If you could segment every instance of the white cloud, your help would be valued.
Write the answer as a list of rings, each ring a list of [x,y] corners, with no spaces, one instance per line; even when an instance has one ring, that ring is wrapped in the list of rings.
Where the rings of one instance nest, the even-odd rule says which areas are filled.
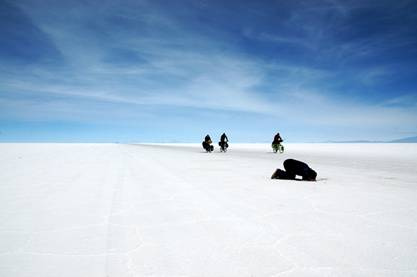
[[[75,8],[61,18],[61,13],[44,15],[43,7],[21,5],[32,19],[51,39],[63,56],[66,63],[61,70],[39,66],[31,66],[23,71],[19,68],[9,70],[21,71],[19,75],[0,77],[3,90],[26,95],[25,101],[1,101],[2,106],[14,106],[22,111],[27,117],[31,117],[30,111],[46,117],[66,117],[72,113],[89,120],[101,119],[106,116],[99,107],[94,107],[93,101],[119,104],[136,105],[142,107],[162,106],[231,111],[261,114],[267,120],[284,120],[295,126],[328,126],[338,128],[353,129],[357,127],[375,129],[394,128],[400,124],[416,128],[417,112],[413,109],[406,109],[392,106],[408,99],[393,99],[383,104],[374,103],[366,104],[353,101],[321,85],[335,76],[334,72],[309,66],[293,65],[282,62],[260,60],[241,53],[226,41],[214,40],[180,24],[176,20],[154,10],[150,12],[143,3],[144,12],[140,14],[124,9],[112,9],[112,13],[142,25],[144,32],[134,34],[113,32],[110,23],[105,20],[111,14],[104,8],[98,11],[94,21],[103,33],[103,39],[94,38],[84,26],[91,18],[91,14],[82,12],[84,8]],[[135,52],[146,62],[124,67],[105,62],[105,58],[114,47]],[[304,40],[261,33],[258,38],[279,43],[296,44],[308,48]],[[364,83],[375,82],[390,72],[384,67],[375,67],[362,76]],[[359,49],[369,50],[371,42],[364,41],[358,44],[348,44],[338,49],[331,48],[322,52],[342,50],[342,55],[352,53]],[[130,118],[119,106],[116,112],[121,117]],[[38,97],[50,98],[49,103],[39,103]],[[77,99],[81,101],[91,101],[91,104],[76,105]],[[348,13],[335,1],[335,6],[342,13]],[[30,107],[33,102],[38,104],[37,108]],[[145,113],[140,113],[141,117],[147,118]],[[42,114],[41,109],[49,110]],[[262,90],[265,86],[269,93]],[[168,116],[160,113],[161,118]],[[255,36],[250,31],[247,35]]]

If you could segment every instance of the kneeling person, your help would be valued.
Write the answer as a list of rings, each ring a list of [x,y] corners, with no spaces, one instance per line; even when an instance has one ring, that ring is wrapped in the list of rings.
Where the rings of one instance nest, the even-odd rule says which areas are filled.
[[[292,159],[288,159],[284,161],[284,165],[285,171],[280,169],[277,169],[271,177],[271,179],[290,179],[295,180],[297,175],[301,176],[302,180],[309,181],[315,181],[318,174],[305,163],[297,160]]]

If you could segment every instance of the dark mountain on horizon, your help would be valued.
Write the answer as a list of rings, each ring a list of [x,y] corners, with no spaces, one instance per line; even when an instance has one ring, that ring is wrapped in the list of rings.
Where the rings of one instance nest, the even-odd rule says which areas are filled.
[[[388,142],[393,143],[417,143],[417,136],[413,136],[415,137],[409,137],[393,140]]]
[[[328,141],[325,143],[417,143],[417,136],[413,136],[415,137],[409,137],[398,139],[387,141],[380,141],[362,140],[342,141]]]
[[[351,141],[327,141],[324,143],[384,143],[384,141],[377,141],[361,140],[353,140]]]

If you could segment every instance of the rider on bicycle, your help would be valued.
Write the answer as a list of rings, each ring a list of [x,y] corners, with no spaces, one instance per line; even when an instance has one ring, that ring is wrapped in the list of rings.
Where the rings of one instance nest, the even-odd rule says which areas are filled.
[[[208,152],[210,152],[214,150],[214,146],[212,144],[211,146],[212,142],[212,141],[209,135],[207,134],[203,142],[202,143],[203,148]]]
[[[278,132],[274,137],[274,139],[272,143],[272,148],[276,151],[278,151],[279,148],[282,147],[281,142],[283,142],[283,140]]]
[[[226,150],[228,147],[228,139],[225,133],[224,132],[221,136],[220,140],[219,145],[220,146],[222,151],[225,152],[226,152]]]

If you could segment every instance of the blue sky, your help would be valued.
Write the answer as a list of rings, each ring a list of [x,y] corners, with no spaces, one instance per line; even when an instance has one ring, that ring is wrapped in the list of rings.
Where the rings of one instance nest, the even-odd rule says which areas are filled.
[[[215,138],[225,131],[233,142],[269,142],[278,130],[287,142],[314,142],[334,140],[386,140],[417,135],[417,1],[339,1],[335,0],[317,1],[105,1],[8,1],[0,0],[0,141],[114,142],[200,142],[207,132]]]

